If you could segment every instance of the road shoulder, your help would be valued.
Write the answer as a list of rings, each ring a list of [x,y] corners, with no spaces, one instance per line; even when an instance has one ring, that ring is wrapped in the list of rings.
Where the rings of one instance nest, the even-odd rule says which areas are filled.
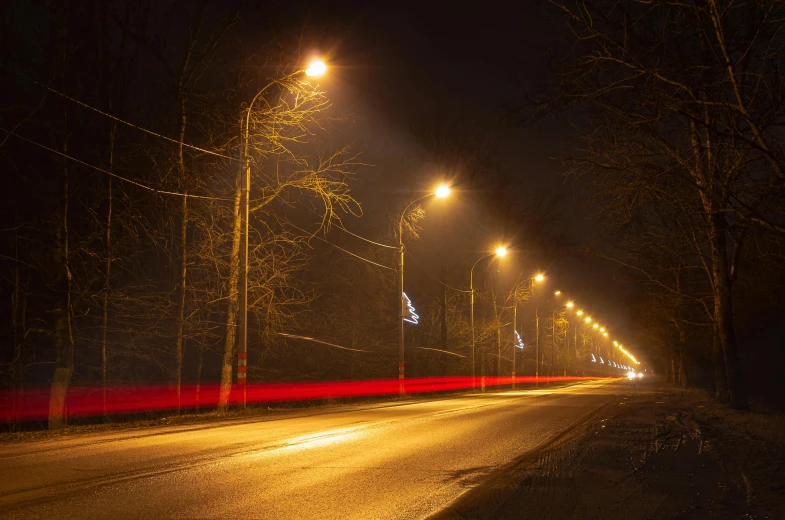
[[[500,469],[480,486],[468,492],[432,518],[443,520],[571,518],[578,519],[764,518],[785,518],[785,418],[780,414],[730,411],[716,404],[703,393],[651,387],[648,392],[628,386],[629,391],[621,390],[613,402],[548,444]]]

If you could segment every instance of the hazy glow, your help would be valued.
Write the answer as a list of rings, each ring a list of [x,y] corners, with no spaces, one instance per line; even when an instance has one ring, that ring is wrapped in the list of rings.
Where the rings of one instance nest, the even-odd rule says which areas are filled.
[[[600,327],[600,332],[605,332],[605,328],[603,326],[601,329]]]
[[[585,320],[586,323],[590,323],[591,322],[591,318],[590,317],[586,317]]]
[[[643,373],[638,373],[638,377],[641,378],[643,377]]]
[[[536,277],[535,275],[535,281],[540,282],[542,282],[544,279],[545,278],[544,275],[540,274],[539,273]]]
[[[635,379],[636,375],[634,371],[629,371],[628,374],[628,378],[632,380],[633,379]]]
[[[499,246],[495,251],[496,256],[502,257],[506,256],[507,252],[508,252],[506,248],[502,246]]]
[[[574,306],[573,302],[569,302],[565,305],[569,308],[572,308]]]
[[[306,76],[315,77],[321,76],[325,74],[327,70],[327,66],[323,61],[319,60],[313,60],[305,71]]]
[[[604,335],[602,336],[607,337],[608,335],[608,333],[606,332],[602,334]]]
[[[560,292],[562,291],[558,290],[554,292],[554,295],[559,295],[562,293]]]
[[[445,185],[441,185],[436,189],[435,193],[436,197],[440,198],[444,198],[450,195],[450,190],[449,186]]]
[[[576,314],[579,316],[580,316],[584,313],[583,312],[582,310],[578,310]]]
[[[593,326],[594,329],[598,329],[598,327],[599,327],[597,323],[596,322]]]

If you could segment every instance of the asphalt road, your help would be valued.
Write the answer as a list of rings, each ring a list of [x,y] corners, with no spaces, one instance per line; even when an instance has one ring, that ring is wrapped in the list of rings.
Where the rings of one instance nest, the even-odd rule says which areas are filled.
[[[495,392],[405,403],[329,409],[294,417],[74,436],[69,438],[0,446],[0,518],[253,518],[418,519],[437,512],[472,487],[479,485],[493,470],[545,444],[608,402],[623,383],[602,381],[549,389]]]

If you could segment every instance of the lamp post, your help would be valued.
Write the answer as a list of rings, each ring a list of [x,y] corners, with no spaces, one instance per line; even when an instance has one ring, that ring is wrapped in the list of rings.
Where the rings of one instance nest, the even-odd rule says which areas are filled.
[[[517,304],[518,306],[517,292],[518,288],[525,282],[530,282],[532,289],[534,285],[534,281],[541,282],[545,279],[544,274],[539,274],[534,277],[521,281],[513,287],[512,293],[513,297],[513,344],[512,367],[512,388],[515,389],[516,365],[516,347],[518,340],[517,333],[518,335],[517,326]]]
[[[552,355],[551,372],[551,376],[555,376],[556,363],[555,356],[555,313],[563,308],[571,308],[575,305],[571,300],[566,303],[556,308],[552,312]],[[561,296],[561,291],[557,290],[554,294],[556,296]]]
[[[475,300],[473,282],[473,273],[474,269],[480,261],[496,256],[497,257],[504,257],[507,253],[506,248],[500,246],[492,253],[478,259],[472,266],[470,270],[470,295],[471,300],[470,311],[471,336],[472,358],[472,385],[473,389],[476,389],[476,384],[475,345],[474,307]]]
[[[405,331],[404,326],[406,314],[407,304],[404,294],[404,269],[405,249],[403,239],[403,223],[407,212],[412,205],[432,196],[439,198],[446,198],[450,192],[450,188],[445,185],[441,185],[436,190],[410,202],[403,210],[399,219],[399,251],[400,255],[399,266],[399,316],[399,360],[398,364],[399,394],[403,395],[405,391],[404,384],[405,370],[404,366],[405,360],[404,350],[405,338]]]
[[[243,158],[241,166],[245,171],[242,177],[242,192],[240,209],[241,225],[241,244],[242,252],[240,257],[241,263],[240,273],[239,302],[240,333],[238,351],[237,383],[242,389],[242,404],[245,409],[247,402],[247,389],[246,385],[247,367],[248,293],[248,266],[249,244],[249,221],[251,170],[251,158],[249,153],[250,141],[250,118],[253,107],[258,99],[272,86],[281,82],[283,80],[276,80],[271,82],[258,91],[247,108],[244,120],[243,137]],[[327,70],[327,66],[321,61],[317,60],[310,63],[307,69],[295,71],[282,79],[284,80],[303,73],[310,77],[317,77],[323,75]]]

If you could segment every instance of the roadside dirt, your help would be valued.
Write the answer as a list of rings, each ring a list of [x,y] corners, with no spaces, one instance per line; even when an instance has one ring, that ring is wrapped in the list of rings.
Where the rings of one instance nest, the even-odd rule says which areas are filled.
[[[433,518],[442,520],[497,519],[626,519],[785,519],[785,417],[781,414],[732,411],[718,405],[703,393],[681,391],[650,385],[643,392],[639,385],[619,394],[614,402],[533,454],[524,457],[499,470],[480,486],[468,492]]]

